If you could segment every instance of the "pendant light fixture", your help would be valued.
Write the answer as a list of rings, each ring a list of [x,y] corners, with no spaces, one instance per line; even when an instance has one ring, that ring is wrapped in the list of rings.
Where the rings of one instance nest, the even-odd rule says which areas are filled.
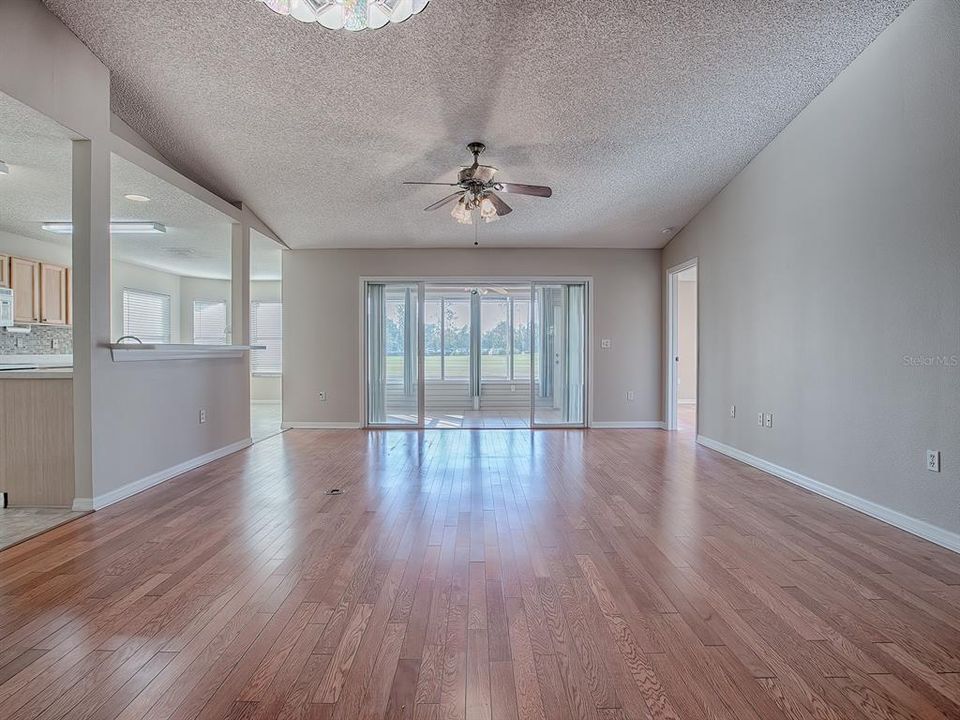
[[[355,31],[381,28],[388,25],[402,22],[425,9],[430,0],[257,0],[280,15],[286,15],[305,23],[318,23],[327,29]]]

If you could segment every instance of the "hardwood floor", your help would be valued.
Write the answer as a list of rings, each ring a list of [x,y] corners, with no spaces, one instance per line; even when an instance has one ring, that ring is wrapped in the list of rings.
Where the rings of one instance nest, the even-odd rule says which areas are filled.
[[[640,719],[960,718],[960,557],[700,447],[685,433],[606,431],[319,432],[293,430],[0,553],[0,718],[155,720],[203,718],[310,720],[377,718]]]

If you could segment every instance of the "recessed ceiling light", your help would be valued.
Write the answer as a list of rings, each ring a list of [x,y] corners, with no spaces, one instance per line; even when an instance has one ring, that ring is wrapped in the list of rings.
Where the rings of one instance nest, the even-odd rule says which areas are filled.
[[[661,234],[667,235],[673,233],[675,229],[673,226],[668,226],[670,227],[666,227],[661,230]]]
[[[152,199],[146,196],[138,194],[126,194],[124,197],[128,200],[136,202],[148,202]]]
[[[166,228],[163,224],[151,222],[114,222],[110,224],[110,232],[113,234],[161,234],[166,233]],[[73,226],[72,222],[51,222],[40,225],[42,229],[52,233],[66,235],[72,235],[73,231]]]
[[[0,175],[8,175],[10,171],[8,165],[2,161],[0,161]]]

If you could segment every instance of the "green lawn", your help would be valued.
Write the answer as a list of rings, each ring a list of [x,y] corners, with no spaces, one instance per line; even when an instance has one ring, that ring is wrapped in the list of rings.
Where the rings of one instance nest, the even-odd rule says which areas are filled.
[[[481,355],[481,375],[486,379],[506,378],[507,372],[507,355]],[[469,372],[469,357],[465,355],[449,356],[445,359],[445,364],[447,379],[456,378],[467,379]],[[426,356],[425,361],[425,374],[427,379],[440,379],[441,360],[440,356]],[[393,379],[402,377],[403,369],[403,356],[387,356],[387,363],[388,378]],[[517,354],[515,358],[515,374],[518,379],[529,375],[530,354]]]

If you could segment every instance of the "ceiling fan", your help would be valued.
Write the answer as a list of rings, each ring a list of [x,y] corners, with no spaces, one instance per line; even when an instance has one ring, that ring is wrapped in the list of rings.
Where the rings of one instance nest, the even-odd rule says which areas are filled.
[[[425,208],[425,211],[433,211],[452,203],[456,204],[451,214],[460,224],[473,224],[473,210],[478,210],[482,219],[486,222],[492,222],[512,212],[512,208],[496,193],[517,194],[548,198],[552,196],[551,187],[502,182],[495,179],[497,168],[479,164],[479,156],[487,149],[483,143],[473,142],[466,147],[474,155],[474,161],[472,166],[460,168],[457,183],[415,182],[404,182],[405,185],[433,185],[451,187],[460,187],[458,191]]]

